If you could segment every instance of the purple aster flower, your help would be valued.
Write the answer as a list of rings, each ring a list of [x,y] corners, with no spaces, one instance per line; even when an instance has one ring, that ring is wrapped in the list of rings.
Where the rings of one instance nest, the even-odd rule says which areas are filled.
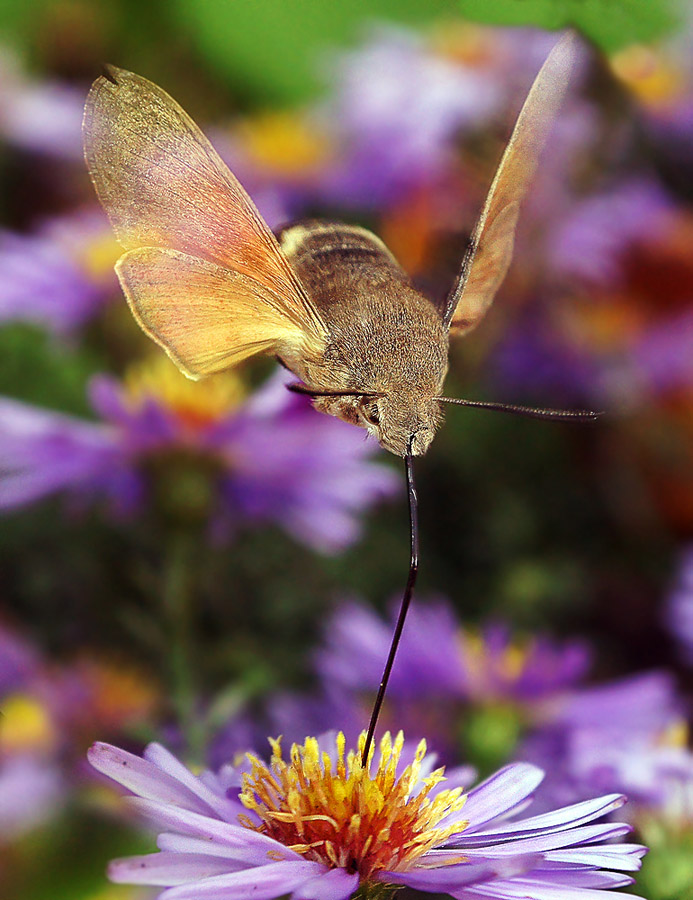
[[[693,383],[693,311],[685,309],[660,321],[651,322],[636,341],[631,354],[632,362],[638,375],[648,388],[655,393],[660,394],[680,388],[689,388]]]
[[[672,204],[658,183],[653,180],[627,181],[601,193],[596,193],[573,204],[551,231],[546,250],[549,264],[558,272],[573,278],[577,276],[591,285],[614,286],[622,274],[622,265],[625,252],[639,241],[652,238],[665,227],[669,220]]]
[[[89,209],[47,223],[34,234],[21,234],[8,231],[0,232],[0,322],[15,321],[29,321],[62,335],[70,334],[83,325],[102,309],[107,300],[119,294],[113,265],[122,251],[115,240],[109,223],[100,210]]]
[[[419,602],[412,608],[390,679],[384,721],[401,723],[408,730],[433,735],[446,763],[458,758],[461,744],[467,757],[487,771],[513,757],[513,749],[521,735],[551,716],[552,706],[567,690],[582,679],[590,662],[586,647],[577,641],[560,644],[541,637],[519,641],[500,623],[489,624],[479,631],[462,628],[450,606],[440,600],[426,605]],[[316,655],[316,667],[328,714],[321,721],[323,727],[336,725],[339,716],[350,722],[356,714],[363,721],[382,674],[382,666],[390,644],[393,625],[382,620],[375,612],[353,601],[338,608],[326,626],[324,647]]]
[[[425,741],[420,742],[408,766],[402,758],[404,743],[401,731],[393,742],[388,732],[381,741],[377,767],[372,750],[366,768],[360,763],[366,734],[360,736],[358,750],[347,753],[342,733],[328,741],[310,738],[292,747],[289,760],[284,759],[279,741],[270,741],[273,753],[269,764],[249,754],[244,767],[194,776],[160,745],[150,744],[143,759],[106,744],[95,744],[88,755],[93,766],[134,793],[131,803],[160,829],[157,853],[114,861],[108,871],[112,881],[158,886],[166,900],[231,900],[250,896],[263,900],[289,895],[296,900],[347,900],[361,887],[373,890],[402,885],[420,891],[448,894],[456,898],[533,898],[544,900],[597,897],[596,890],[616,888],[633,882],[624,872],[638,870],[645,848],[639,845],[604,843],[627,833],[630,827],[619,823],[593,823],[622,805],[625,798],[613,794],[526,819],[514,818],[526,806],[544,774],[537,767],[520,763],[509,766],[465,794],[466,780],[457,770],[434,769],[435,755],[427,754]]]
[[[530,311],[518,317],[513,326],[500,340],[494,349],[488,367],[488,379],[496,394],[510,398],[508,386],[512,386],[512,398],[516,397],[519,391],[527,392],[530,396],[559,398],[562,405],[590,406],[604,400],[604,377],[594,353],[570,335],[566,335],[562,325],[558,325],[548,318],[544,309]]]
[[[21,72],[17,59],[4,47],[0,53],[0,133],[5,140],[24,150],[77,161],[83,157],[81,130],[84,102],[84,93],[82,89],[53,81],[28,81]]]
[[[63,775],[58,764],[53,760],[48,760],[27,754],[22,754],[3,759],[0,763],[0,844],[15,840],[54,816],[65,796],[66,788]]]
[[[166,474],[172,461],[193,461],[209,489],[205,490],[197,478],[194,487],[202,510],[213,528],[225,532],[250,522],[276,522],[299,540],[323,552],[336,552],[358,539],[360,511],[395,491],[398,480],[394,471],[369,461],[375,447],[349,426],[331,417],[317,416],[306,399],[286,392],[287,375],[282,372],[242,405],[240,383],[234,374],[219,375],[200,385],[186,379],[163,357],[136,369],[124,384],[103,375],[91,380],[91,401],[102,423],[87,422],[6,399],[0,401],[0,509],[16,508],[60,491],[82,500],[105,496],[117,513],[126,514],[155,499],[155,472]],[[175,489],[181,470],[176,468],[163,493],[168,504],[175,503]]]
[[[427,604],[419,603],[412,608],[389,684],[389,697],[403,700],[434,696],[445,696],[479,702],[513,700],[533,702],[573,685],[583,677],[589,664],[589,655],[584,644],[574,641],[558,645],[546,638],[534,638],[523,643],[512,636],[508,628],[500,623],[489,624],[479,632],[461,628],[451,606],[442,600]],[[382,671],[382,664],[390,644],[393,625],[379,618],[376,613],[362,604],[351,602],[338,607],[325,629],[325,648],[317,653],[316,664],[322,679],[352,690],[371,690],[377,688]],[[359,658],[359,666],[352,664],[355,658]]]
[[[500,105],[502,94],[499,82],[477,66],[442,56],[420,35],[402,28],[382,26],[374,30],[361,47],[343,55],[336,65],[334,96],[326,110],[327,118],[336,125],[336,143],[344,149],[342,163],[336,165],[326,185],[326,192],[348,205],[378,206],[409,185],[429,178],[449,166],[454,158],[454,138],[461,127],[471,128],[489,120]]]
[[[38,655],[32,647],[15,633],[0,623],[0,696],[21,687],[32,679],[37,673],[39,665]]]
[[[677,579],[674,589],[668,598],[666,614],[667,627],[679,646],[682,657],[689,664],[693,665],[693,547],[688,547],[681,555]]]
[[[546,712],[543,724],[520,745],[519,754],[540,765],[550,773],[542,790],[541,801],[547,805],[589,796],[595,789],[624,791],[641,805],[658,806],[665,800],[663,773],[685,773],[690,765],[685,747],[686,737],[681,711],[672,680],[666,673],[652,672],[570,692],[557,699]]]

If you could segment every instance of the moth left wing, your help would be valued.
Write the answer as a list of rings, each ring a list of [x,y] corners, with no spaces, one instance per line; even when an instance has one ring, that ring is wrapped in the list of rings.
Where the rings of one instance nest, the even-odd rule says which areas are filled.
[[[159,343],[184,374],[194,379],[225,369],[258,352],[281,353],[301,343],[303,330],[289,321],[275,306],[273,295],[267,287],[249,276],[212,262],[167,248],[145,247],[128,251],[117,261],[116,270],[133,315],[146,334]]]
[[[521,204],[536,170],[541,152],[564,96],[577,51],[576,38],[569,32],[553,48],[538,74],[520,113],[511,137],[502,158],[472,237],[458,277],[448,297],[443,318],[445,324],[454,335],[464,334],[477,326],[490,306],[511,262],[516,227]]]
[[[240,317],[238,327],[228,329],[229,338],[244,342],[229,346],[226,357],[216,345],[210,359],[237,359],[291,341],[298,354],[321,355],[328,334],[318,311],[282,253],[276,239],[243,188],[190,117],[166,92],[145,78],[111,66],[105,75],[95,80],[86,102],[83,129],[86,161],[99,198],[110,219],[119,241],[128,252],[117,268],[132,307],[144,328],[192,375],[214,370],[191,353],[170,350],[179,344],[178,325],[171,334],[166,329],[182,315],[183,281],[174,300],[168,299],[163,288],[175,288],[170,278],[175,258],[179,279],[192,278],[188,288],[196,291],[204,280],[201,273],[214,271],[223,282],[219,267],[228,270],[224,291],[215,293],[207,316],[217,315],[220,327],[224,318]],[[199,261],[197,265],[172,256],[140,256],[135,253],[143,248],[163,248]],[[201,295],[194,298],[195,309],[202,315],[204,299]],[[272,322],[277,326],[276,341],[269,340]],[[252,323],[256,323],[262,337],[253,338]],[[224,311],[217,305],[222,294],[227,298]],[[238,296],[228,288],[233,281]]]

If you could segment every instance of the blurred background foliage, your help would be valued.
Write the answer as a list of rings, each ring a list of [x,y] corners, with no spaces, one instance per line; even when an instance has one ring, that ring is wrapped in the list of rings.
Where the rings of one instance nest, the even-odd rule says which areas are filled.
[[[305,462],[265,462],[261,432],[253,445],[262,462],[251,486],[232,479],[246,439],[187,429],[192,415],[213,417],[179,395],[164,408],[185,439],[149,444],[157,406],[136,406],[131,364],[157,355],[131,322],[109,270],[116,254],[103,223],[79,225],[79,215],[98,215],[79,151],[78,113],[89,85],[105,61],[139,72],[165,87],[211,134],[272,225],[302,215],[332,216],[375,228],[434,298],[450,285],[514,114],[553,38],[539,30],[574,26],[587,38],[584,63],[560,133],[523,219],[517,261],[486,324],[452,350],[448,395],[606,410],[595,427],[563,426],[452,408],[429,454],[417,464],[422,522],[421,598],[443,594],[466,626],[500,619],[515,631],[586,640],[593,654],[592,683],[660,668],[675,685],[677,720],[688,716],[693,679],[672,597],[686,578],[686,550],[693,536],[693,273],[691,33],[686,11],[669,0],[446,0],[371,0],[332,4],[323,0],[39,2],[0,2],[0,210],[5,231],[0,251],[0,393],[24,405],[0,408],[0,475],[23,474],[21,482],[0,481],[0,569],[3,573],[2,627],[23,646],[0,659],[2,693],[33,697],[56,731],[32,757],[60,772],[50,811],[25,827],[1,826],[0,869],[12,899],[135,897],[129,889],[104,888],[104,860],[145,844],[102,788],[89,787],[82,755],[90,740],[116,738],[133,746],[157,736],[199,764],[210,757],[211,737],[232,722],[229,753],[254,740],[278,692],[316,690],[313,655],[339,602],[354,596],[384,615],[403,582],[408,552],[404,489],[397,461],[354,442],[332,463],[332,438],[310,410],[287,408],[275,433],[288,444],[296,427],[316,453]],[[644,875],[651,898],[690,896],[690,818],[649,829],[673,854],[656,856]],[[246,366],[240,376],[249,395],[274,376],[272,364],[262,361]],[[312,478],[322,470],[357,496],[348,511]],[[112,395],[94,402],[96,372],[118,379],[122,409]],[[97,443],[103,456],[89,488],[76,487]],[[47,409],[76,417],[95,430],[87,432],[45,419]],[[321,507],[352,522],[319,535]],[[478,749],[474,762],[483,770],[499,751]],[[80,290],[85,296],[73,322],[64,318]],[[258,426],[251,409],[238,413],[249,431]],[[32,658],[16,675],[15,653]],[[72,704],[83,705],[84,718],[75,725]],[[441,105],[431,125],[425,103]],[[471,100],[458,103],[466,77]],[[386,83],[390,64],[401,89]],[[414,148],[398,158],[397,143]]]

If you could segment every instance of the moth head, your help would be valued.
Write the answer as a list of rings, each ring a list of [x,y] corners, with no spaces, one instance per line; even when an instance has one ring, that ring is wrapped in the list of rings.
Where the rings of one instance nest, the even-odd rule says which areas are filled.
[[[314,390],[304,385],[294,384],[289,386],[290,391],[311,396],[317,410],[337,417],[349,423],[364,428],[377,439],[383,448],[396,455],[404,457],[410,452],[414,457],[425,454],[443,420],[442,408],[438,398],[425,397],[417,392],[400,391],[389,393],[358,393],[346,391],[326,391]]]
[[[374,435],[384,449],[403,457],[410,451],[415,456],[423,455],[428,449],[443,418],[440,403],[432,398],[423,398],[402,393],[360,398],[357,408],[360,425]]]

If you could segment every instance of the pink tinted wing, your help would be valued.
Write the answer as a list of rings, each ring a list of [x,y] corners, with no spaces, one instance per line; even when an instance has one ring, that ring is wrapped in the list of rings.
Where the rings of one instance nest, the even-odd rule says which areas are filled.
[[[537,76],[521,111],[497,171],[456,282],[447,300],[444,321],[452,333],[463,334],[473,329],[481,320],[490,306],[511,262],[516,227],[521,204],[537,168],[541,152],[565,94],[577,51],[576,37],[569,33],[559,40],[552,50]]]
[[[301,330],[304,342],[318,352],[324,343],[326,331],[319,314],[280,249],[278,243],[246,192],[190,117],[165,91],[142,77],[110,66],[107,75],[95,80],[86,103],[83,128],[86,161],[99,198],[111,220],[118,239],[127,251],[145,247],[167,248],[220,265],[261,285],[285,319]]]
[[[269,289],[251,277],[218,264],[166,248],[146,247],[126,252],[117,263],[116,270],[134,317],[146,333],[162,346],[175,363],[188,377],[197,378],[222,370],[260,352],[279,353],[300,343],[303,336],[301,329],[289,321],[277,307]]]

